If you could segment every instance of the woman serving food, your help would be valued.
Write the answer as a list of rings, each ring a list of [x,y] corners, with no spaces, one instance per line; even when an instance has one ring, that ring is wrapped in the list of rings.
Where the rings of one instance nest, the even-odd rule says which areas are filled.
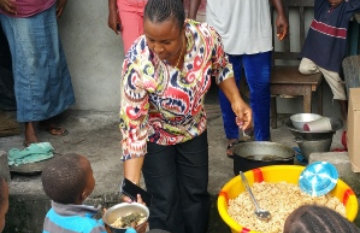
[[[122,76],[123,87],[121,93],[120,127],[122,134],[122,158],[124,162],[124,177],[139,185],[142,170],[148,192],[153,196],[149,221],[150,228],[157,228],[167,230],[173,233],[205,233],[207,229],[210,203],[207,190],[208,182],[208,146],[206,128],[207,123],[204,102],[205,96],[210,87],[213,79],[229,100],[240,128],[246,129],[251,126],[252,112],[248,105],[242,99],[235,83],[232,67],[224,52],[220,37],[214,29],[205,24],[185,19],[183,6],[181,0],[149,0],[145,8],[144,17],[144,34],[138,38],[130,49],[123,63]]]

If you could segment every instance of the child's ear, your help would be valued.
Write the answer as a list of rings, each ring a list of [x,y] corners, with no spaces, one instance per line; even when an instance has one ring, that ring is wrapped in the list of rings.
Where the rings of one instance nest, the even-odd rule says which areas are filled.
[[[80,196],[81,200],[81,202],[85,200],[89,195],[85,189],[81,194]]]

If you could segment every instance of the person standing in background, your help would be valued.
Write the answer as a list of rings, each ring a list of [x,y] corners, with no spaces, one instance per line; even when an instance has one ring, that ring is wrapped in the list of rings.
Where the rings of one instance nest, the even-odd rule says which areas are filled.
[[[347,121],[347,98],[344,85],[341,77],[340,76],[342,62],[346,54],[348,29],[350,20],[354,13],[360,11],[360,0],[315,0],[314,9],[314,18],[311,23],[302,51],[302,59],[299,66],[299,72],[306,75],[317,73],[321,73],[331,89],[333,95],[333,99],[338,101],[340,105],[341,114],[344,121]]]
[[[272,30],[270,5],[269,0],[244,0],[240,1],[226,0],[221,1],[217,0],[207,0],[206,13],[206,20],[209,25],[214,27],[223,39],[224,49],[233,67],[237,86],[239,87],[243,69],[249,87],[250,95],[250,105],[253,111],[254,121],[254,139],[257,141],[265,141],[270,140],[270,86],[272,46]],[[231,109],[231,105],[220,89],[219,96],[222,113],[225,132],[228,140],[227,155],[232,157],[231,145],[239,139],[239,129],[235,122],[235,116]],[[284,12],[281,0],[271,0],[277,12],[276,25],[276,31],[279,39],[281,40],[288,34],[288,22]]]
[[[54,117],[66,110],[71,105],[75,103],[70,74],[67,65],[64,53],[61,44],[58,30],[57,19],[62,13],[67,0],[50,0],[46,1],[40,0],[24,0],[20,1],[4,0],[0,0],[0,23],[9,44],[12,61],[12,66],[14,81],[17,112],[17,122],[25,122],[25,136],[24,145],[26,146],[39,141],[36,130],[36,124],[38,121],[43,128],[53,135],[67,135],[67,130],[54,125]]]
[[[144,8],[148,0],[108,0],[108,6],[109,10],[108,19],[108,26],[117,34],[121,33],[122,37],[124,50],[124,54],[127,54],[128,51],[133,42],[141,35],[143,34],[143,22]],[[189,10],[188,17],[196,20],[196,14],[201,1],[202,0],[192,0],[189,5]]]

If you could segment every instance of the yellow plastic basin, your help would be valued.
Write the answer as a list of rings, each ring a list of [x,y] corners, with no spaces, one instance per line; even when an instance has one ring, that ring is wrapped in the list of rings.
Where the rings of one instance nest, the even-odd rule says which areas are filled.
[[[274,183],[284,181],[288,183],[298,184],[299,177],[302,171],[306,167],[297,165],[272,165],[250,170],[244,173],[248,180],[251,186],[254,182],[260,182],[264,181]],[[239,176],[236,176],[225,184],[219,193],[217,204],[219,213],[224,222],[228,225],[233,233],[259,233],[239,224],[233,220],[227,212],[228,206],[228,200],[236,198],[241,193],[245,191]],[[334,189],[330,193],[330,195],[334,196],[340,200],[345,205],[346,211],[346,217],[349,221],[353,221],[356,217],[358,212],[358,201],[353,191],[346,183],[339,179]]]

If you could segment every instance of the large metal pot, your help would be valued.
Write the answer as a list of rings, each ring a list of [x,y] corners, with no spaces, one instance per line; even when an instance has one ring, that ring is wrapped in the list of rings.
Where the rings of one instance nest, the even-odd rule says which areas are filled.
[[[249,142],[239,142],[233,146],[234,158],[234,174],[238,175],[239,171],[245,171],[253,169],[258,167],[270,165],[281,164],[293,164],[294,160],[294,152],[291,148],[276,142],[260,141],[253,141]]]

